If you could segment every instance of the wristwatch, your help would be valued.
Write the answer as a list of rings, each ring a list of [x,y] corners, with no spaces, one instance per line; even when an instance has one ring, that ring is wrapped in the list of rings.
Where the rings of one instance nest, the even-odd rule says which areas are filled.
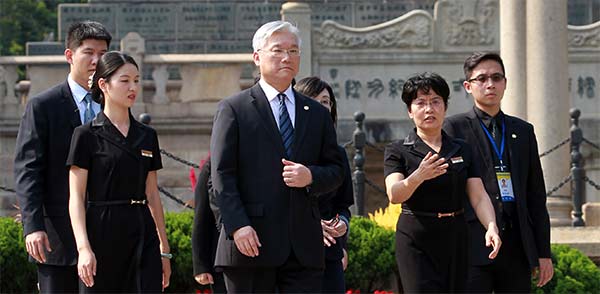
[[[161,253],[161,257],[164,258],[168,259],[172,259],[173,255],[170,253]]]

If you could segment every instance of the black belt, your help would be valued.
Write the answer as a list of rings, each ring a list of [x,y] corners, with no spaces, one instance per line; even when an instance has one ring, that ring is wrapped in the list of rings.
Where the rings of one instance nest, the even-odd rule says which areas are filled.
[[[146,199],[138,200],[134,199],[130,199],[128,200],[121,200],[101,201],[89,201],[87,202],[89,206],[103,206],[122,205],[145,205],[149,203]]]
[[[403,214],[419,216],[430,217],[440,218],[449,217],[454,217],[463,214],[464,210],[465,209],[461,209],[457,211],[444,213],[440,212],[436,213],[432,212],[426,212],[414,211],[403,207],[401,213]]]

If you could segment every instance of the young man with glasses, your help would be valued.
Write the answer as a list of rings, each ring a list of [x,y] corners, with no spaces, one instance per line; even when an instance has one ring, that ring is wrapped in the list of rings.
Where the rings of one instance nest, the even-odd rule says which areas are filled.
[[[451,136],[466,140],[471,145],[478,160],[484,185],[496,212],[497,223],[501,230],[502,248],[495,260],[487,259],[490,249],[479,242],[485,233],[484,227],[479,224],[471,207],[467,203],[465,212],[470,230],[470,262],[468,286],[469,292],[531,292],[531,273],[537,278],[537,286],[541,287],[553,277],[553,268],[550,256],[550,228],[549,217],[546,205],[546,191],[538,151],[537,142],[532,125],[518,118],[505,114],[501,110],[501,103],[507,83],[503,62],[499,54],[476,52],[466,59],[464,65],[465,81],[462,86],[474,97],[474,107],[470,111],[450,117],[444,122],[444,130]],[[510,97],[517,100],[521,97]]]

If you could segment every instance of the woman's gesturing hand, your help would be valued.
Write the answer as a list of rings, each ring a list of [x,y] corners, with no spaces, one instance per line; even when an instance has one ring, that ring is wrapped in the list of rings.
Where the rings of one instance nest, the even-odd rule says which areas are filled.
[[[439,154],[433,154],[429,151],[421,162],[419,166],[415,172],[418,177],[423,180],[429,180],[446,173],[448,167],[448,163],[445,163],[445,158],[439,158]]]

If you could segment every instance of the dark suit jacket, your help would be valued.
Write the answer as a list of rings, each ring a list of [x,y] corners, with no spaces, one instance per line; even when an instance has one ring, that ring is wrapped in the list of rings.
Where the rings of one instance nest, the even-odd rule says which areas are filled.
[[[342,185],[334,191],[319,197],[319,209],[323,220],[330,220],[338,214],[344,217],[348,220],[350,220],[351,215],[349,207],[354,204],[352,181],[352,177],[346,151],[343,147],[339,146],[337,147],[342,156],[344,165],[343,174],[344,172]],[[341,260],[343,256],[343,252],[342,249],[346,247],[346,241],[349,230],[349,223],[348,226],[348,230],[345,235],[336,239],[336,243],[329,247],[325,246],[325,256],[327,260]]]
[[[537,142],[532,125],[520,119],[505,114],[506,139],[505,152],[508,152],[510,164],[511,177],[516,200],[516,207],[524,251],[532,268],[538,265],[538,258],[550,257],[550,225],[548,212],[546,206],[546,197],[545,186],[538,151]],[[499,228],[503,223],[500,193],[494,167],[493,155],[490,149],[488,140],[475,113],[474,108],[470,111],[447,118],[444,123],[444,129],[449,135],[466,140],[472,147],[476,157],[480,158],[479,163],[483,183],[494,207]],[[476,264],[487,264],[491,262],[487,257],[492,248],[485,247],[484,240],[485,231],[483,226],[479,223],[471,206],[467,201],[466,210],[466,218],[469,223],[471,238],[471,263]]]
[[[24,236],[36,231],[46,231],[53,252],[46,253],[48,265],[76,265],[77,252],[68,211],[69,188],[68,183],[68,169],[65,165],[70,146],[71,138],[74,128],[81,125],[80,117],[67,81],[35,96],[29,100],[22,118],[17,138],[14,166],[17,196],[22,215],[24,230]]]
[[[219,234],[215,217],[211,209],[209,201],[211,191],[210,170],[210,158],[203,166],[200,171],[194,192],[195,204],[195,212],[192,233],[192,246],[193,268],[194,275],[205,273],[210,273],[214,275],[214,262],[217,246],[218,234]]]
[[[336,135],[329,112],[315,101],[295,92],[295,124],[293,153],[290,160],[307,166],[311,170],[313,181],[310,188],[291,188],[285,185],[282,178],[283,166],[281,161],[285,156],[284,146],[267,99],[260,85],[256,85],[220,102],[215,115],[211,143],[211,174],[224,228],[220,233],[215,266],[254,267],[275,267],[283,264],[293,251],[301,264],[308,267],[322,268],[324,264],[322,233],[318,203],[318,195],[332,191],[340,185],[343,176],[341,155],[337,148]],[[245,256],[239,252],[232,238],[233,232],[244,226],[253,226],[262,245],[259,256],[253,258]]]

